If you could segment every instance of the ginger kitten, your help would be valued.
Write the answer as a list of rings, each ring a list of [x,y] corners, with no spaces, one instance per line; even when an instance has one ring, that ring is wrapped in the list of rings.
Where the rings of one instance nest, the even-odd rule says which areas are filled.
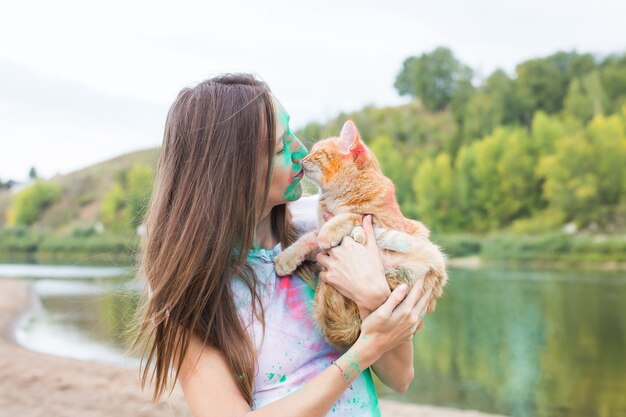
[[[307,233],[282,252],[275,260],[276,273],[282,276],[293,272],[305,259],[315,255],[321,249],[327,249],[339,244],[345,235],[351,235],[356,241],[364,242],[364,234],[361,224],[364,215],[371,214],[378,244],[382,251],[386,278],[392,290],[403,282],[410,286],[425,274],[424,289],[433,288],[427,311],[435,310],[436,299],[442,295],[447,279],[444,255],[436,245],[429,241],[429,230],[420,222],[405,218],[400,211],[392,181],[383,175],[375,156],[362,141],[353,121],[346,121],[339,137],[333,137],[317,142],[302,162],[305,174],[321,187],[318,210],[320,231]],[[360,318],[356,304],[324,282],[318,282],[314,300],[314,315],[326,339],[335,346],[350,347],[356,340],[360,332]],[[330,212],[333,217],[324,222],[324,212]],[[423,321],[418,328],[423,328]]]

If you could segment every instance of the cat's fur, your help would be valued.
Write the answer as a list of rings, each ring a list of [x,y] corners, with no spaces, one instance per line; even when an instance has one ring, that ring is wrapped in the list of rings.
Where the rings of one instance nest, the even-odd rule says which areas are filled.
[[[403,282],[411,285],[425,274],[424,287],[432,289],[427,312],[435,310],[436,299],[442,295],[447,279],[444,255],[436,245],[429,241],[429,230],[420,222],[405,218],[402,214],[396,199],[394,185],[381,171],[375,156],[363,143],[356,127],[351,120],[344,124],[340,137],[332,137],[316,143],[307,157],[302,160],[306,176],[317,183],[321,189],[318,212],[320,231],[307,233],[283,251],[274,261],[278,275],[286,275],[294,271],[306,258],[310,258],[321,249],[327,249],[339,244],[345,235],[350,235],[359,242],[364,242],[364,233],[361,225],[364,214],[372,214],[378,245],[382,250],[386,278],[392,290]],[[351,346],[357,339],[360,331],[360,317],[356,304],[343,296],[331,286],[320,281],[316,290],[314,302],[315,317],[323,333],[329,342],[335,345],[345,347]],[[325,222],[323,213],[327,211],[334,216]]]

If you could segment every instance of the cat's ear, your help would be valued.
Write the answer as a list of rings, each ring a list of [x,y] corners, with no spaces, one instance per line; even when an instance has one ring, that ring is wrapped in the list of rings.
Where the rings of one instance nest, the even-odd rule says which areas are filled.
[[[344,153],[349,153],[353,154],[355,161],[359,162],[363,157],[365,153],[365,146],[361,140],[360,135],[356,126],[351,120],[347,120],[344,124],[341,131],[340,138],[341,143]]]

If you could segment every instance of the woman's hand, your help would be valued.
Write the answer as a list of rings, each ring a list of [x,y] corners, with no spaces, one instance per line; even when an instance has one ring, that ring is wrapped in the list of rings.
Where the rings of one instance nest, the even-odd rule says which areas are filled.
[[[362,222],[366,240],[364,245],[359,244],[349,237],[345,237],[339,246],[330,249],[326,253],[319,253],[316,258],[317,262],[327,270],[319,274],[320,280],[330,285],[346,297],[354,301],[359,308],[362,319],[385,302],[391,292],[385,276],[382,258],[376,239],[372,224],[371,215],[367,215]]]
[[[427,310],[432,289],[424,290],[424,276],[415,283],[407,294],[407,285],[403,284],[395,288],[385,303],[366,317],[361,324],[361,333],[359,338],[370,343],[381,355],[394,348],[401,343],[411,341]]]

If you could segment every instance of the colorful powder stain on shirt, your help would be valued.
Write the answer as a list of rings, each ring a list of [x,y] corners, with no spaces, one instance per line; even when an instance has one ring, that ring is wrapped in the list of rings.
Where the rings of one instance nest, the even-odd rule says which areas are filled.
[[[278,244],[273,250],[254,249],[247,260],[253,268],[260,284],[259,289],[265,313],[266,328],[264,337],[261,324],[252,314],[250,294],[246,285],[238,278],[233,280],[232,286],[238,311],[256,348],[258,359],[258,367],[255,374],[254,387],[254,409],[277,400],[300,388],[324,370],[344,352],[328,344],[322,335],[313,318],[312,309],[314,291],[297,275],[278,277],[274,271],[273,259],[282,250]],[[378,398],[370,372],[367,368],[352,384],[353,390],[347,389],[329,412],[329,416],[345,417],[350,416],[380,416]]]

